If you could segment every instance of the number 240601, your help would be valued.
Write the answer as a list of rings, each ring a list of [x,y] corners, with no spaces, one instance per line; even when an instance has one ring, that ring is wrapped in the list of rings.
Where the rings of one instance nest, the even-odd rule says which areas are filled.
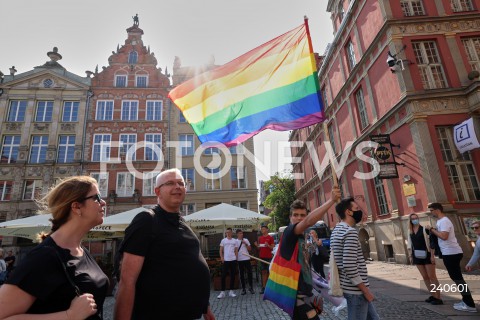
[[[439,284],[438,286],[434,284],[430,284],[430,292],[444,292],[448,293],[449,292],[453,293],[458,292],[460,293],[469,291],[468,290],[468,285],[466,284]]]

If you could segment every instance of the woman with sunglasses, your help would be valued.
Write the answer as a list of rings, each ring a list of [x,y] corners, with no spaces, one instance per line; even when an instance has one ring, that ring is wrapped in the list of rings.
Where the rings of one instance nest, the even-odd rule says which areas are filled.
[[[49,320],[60,319],[102,319],[102,310],[108,287],[108,279],[87,250],[81,244],[82,239],[91,228],[102,223],[106,203],[100,197],[96,180],[87,176],[70,177],[61,182],[48,193],[39,203],[52,214],[52,229],[48,235],[41,235],[43,242],[30,251],[27,255],[19,264],[12,275],[0,289],[0,319],[14,319],[21,318]]]
[[[409,227],[410,233],[408,245],[410,261],[417,267],[424,281],[428,291],[432,293],[432,295],[424,301],[436,305],[442,305],[443,301],[440,297],[440,292],[432,289],[438,287],[439,283],[436,275],[435,262],[435,256],[430,247],[430,241],[426,229],[421,225],[420,225],[418,216],[413,212],[409,217]]]
[[[474,249],[474,253],[471,258],[467,264],[465,268],[468,271],[473,271],[475,268],[475,266],[480,259],[480,220],[473,222],[472,227],[477,236],[477,239],[476,244]]]

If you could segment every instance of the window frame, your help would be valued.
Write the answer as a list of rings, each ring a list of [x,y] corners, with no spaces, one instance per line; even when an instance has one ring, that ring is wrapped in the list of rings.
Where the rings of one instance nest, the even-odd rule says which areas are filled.
[[[209,178],[205,178],[205,184],[204,186],[205,190],[210,191],[222,190],[222,183],[220,175],[220,167],[214,168],[212,168],[204,167],[204,169],[210,176]],[[217,181],[218,183],[218,188],[217,185]]]
[[[194,148],[195,148],[194,135],[192,134],[179,134],[179,139],[180,145],[179,152],[181,156],[193,156],[195,151]],[[191,146],[184,146],[181,144],[186,144],[191,142],[191,144]],[[185,137],[184,141],[181,137]],[[190,137],[191,139],[191,141],[190,142]]]
[[[378,176],[376,176],[373,181],[374,185],[375,192],[377,196],[377,204],[380,212],[379,212],[378,216],[382,216],[387,215],[390,213],[388,206],[387,197],[386,198],[385,188],[383,182],[383,180],[378,178]]]
[[[22,200],[34,200],[39,197],[41,193],[41,189],[43,185],[42,180],[24,180],[24,183],[22,195]],[[31,192],[31,196],[27,197],[27,187],[28,189],[30,185],[31,186],[29,193]]]
[[[370,125],[364,97],[362,88],[360,88],[355,92],[355,96],[357,107],[357,108],[360,120],[360,127],[361,131],[362,131]]]
[[[400,3],[401,8],[403,13],[405,17],[422,16],[426,15],[425,9],[422,0],[401,0]]]
[[[478,37],[466,37],[461,39],[462,44],[463,44],[467,59],[469,63],[472,70],[480,71],[480,36]]]
[[[138,121],[139,104],[139,100],[122,100],[121,115],[121,120],[124,121]]]
[[[463,12],[467,12],[474,11],[474,9],[473,4],[471,0],[450,0],[450,4],[451,6],[452,12],[457,13]]]
[[[181,171],[183,179],[184,177],[186,191],[194,191],[196,190],[195,183],[195,169],[193,168],[182,168]]]
[[[145,120],[152,121],[162,121],[163,119],[163,101],[161,100],[146,100],[146,105]],[[150,112],[150,109],[154,109],[152,110]],[[158,114],[159,118],[157,116]]]
[[[40,100],[42,101],[37,101],[36,107],[35,118],[35,122],[52,122],[53,116],[53,109],[54,101],[50,100]],[[40,108],[44,108],[43,111],[43,115],[39,115],[40,109]]]
[[[247,187],[247,170],[246,166],[232,166],[230,169],[231,188],[234,189],[246,189]],[[242,175],[243,175],[243,179],[238,178]]]
[[[21,141],[21,136],[19,135],[4,135],[2,141],[2,147],[0,155],[0,163],[16,163],[17,159],[18,159],[19,149]],[[8,153],[8,160],[5,162],[3,159],[4,152],[6,147],[10,148],[9,149]],[[9,145],[5,141],[7,137],[12,137],[12,141]],[[16,144],[16,140],[18,139],[19,140]],[[12,160],[12,159],[13,157],[16,157]]]
[[[75,144],[76,136],[74,135],[59,135],[58,138],[58,142],[57,163],[71,163],[75,161]],[[60,159],[62,151],[62,149],[65,149],[62,162]],[[62,137],[66,137],[67,139],[66,143],[62,143],[61,141]],[[73,138],[73,143],[72,143],[71,139]],[[72,159],[69,161],[67,160]],[[71,157],[68,156],[71,155]]]
[[[156,178],[160,172],[159,172],[153,171],[155,172],[144,172],[143,175],[142,188],[143,188],[142,192],[142,196],[155,196],[155,190]]]
[[[98,188],[101,196],[103,197],[101,198],[107,198],[108,196],[108,187],[109,173],[107,172],[91,172],[90,175],[93,178],[97,181]]]
[[[47,135],[31,135],[30,151],[28,164],[37,164],[44,163],[46,162],[47,152],[49,140],[49,136]],[[39,143],[35,143],[35,138],[40,138],[40,139]],[[36,159],[37,160],[33,161],[33,158],[35,155],[36,153]]]
[[[94,162],[110,161],[112,135],[110,134],[94,134],[93,138],[92,149],[92,154],[91,161]],[[95,138],[101,136],[101,141],[97,142],[96,143]],[[105,156],[104,158],[103,149],[106,149]],[[100,148],[98,152],[95,150],[98,146]],[[96,159],[96,155],[97,153],[99,157],[97,161]],[[103,139],[108,136],[108,141]]]
[[[100,121],[111,121],[113,120],[114,108],[114,100],[97,100],[96,109],[95,120]],[[110,111],[110,102],[111,104],[111,114]],[[110,116],[108,120],[107,116]]]
[[[8,180],[0,180],[0,201],[6,202],[12,200],[12,194],[14,181]]]
[[[128,59],[128,64],[133,65],[133,64],[137,64],[138,62],[138,53],[134,50],[133,50],[129,52]]]
[[[353,43],[351,39],[350,39],[347,44],[345,48],[347,56],[347,61],[349,69],[349,71],[353,70],[357,63],[355,55],[355,51]]]
[[[126,74],[116,74],[114,80],[115,78],[115,87],[122,88],[128,87],[128,75]],[[120,79],[124,79],[124,82],[122,86],[122,83],[123,81],[120,81]]]
[[[161,133],[155,133],[153,134],[145,134],[144,139],[144,160],[147,161],[159,161],[163,159],[162,146],[163,141],[163,137]],[[160,141],[159,142],[153,141],[148,141],[150,135],[153,139],[153,137],[160,137]],[[161,151],[158,155],[155,151],[157,147]],[[150,159],[146,158],[150,155],[151,152],[152,158]]]
[[[78,121],[79,101],[64,101],[63,104],[62,118],[62,122],[78,122]],[[70,115],[67,120],[66,118],[66,112],[67,108],[70,108]],[[67,106],[67,104],[71,104],[71,106]]]
[[[440,54],[436,41],[432,40],[428,40],[424,41],[412,41],[412,45],[421,79],[424,90],[447,88],[449,86]],[[434,53],[432,55],[428,53]]]
[[[132,197],[134,193],[135,189],[135,177],[132,173],[128,172],[117,172],[116,187],[116,193],[118,197]],[[120,176],[125,176],[125,184],[124,186],[120,186]],[[130,181],[131,185],[129,187],[128,185],[128,181],[126,177],[130,176]],[[128,192],[128,188],[131,188],[131,192],[129,194]]]
[[[26,110],[28,106],[28,101],[26,100],[10,100],[9,106],[9,110],[7,120],[7,122],[24,122],[25,120]],[[15,114],[12,119],[12,117],[13,112]],[[12,107],[16,109],[12,111]]]
[[[148,88],[149,80],[149,79],[148,75],[145,74],[135,75],[135,87],[140,88]],[[139,81],[141,80],[139,79],[145,79],[144,83]]]

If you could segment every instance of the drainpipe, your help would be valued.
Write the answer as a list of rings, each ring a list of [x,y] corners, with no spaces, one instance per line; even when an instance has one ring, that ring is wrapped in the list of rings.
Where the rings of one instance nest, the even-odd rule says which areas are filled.
[[[82,138],[82,144],[81,163],[81,173],[83,176],[84,164],[85,153],[86,137],[86,132],[88,117],[90,106],[90,100],[93,95],[93,91],[89,90],[87,92],[87,96],[85,112],[85,116],[83,129]]]
[[[172,102],[170,98],[168,98],[168,125],[167,134],[168,140],[166,141],[171,141],[171,122],[172,116],[171,112],[172,108]],[[172,149],[167,147],[167,155],[168,163],[167,168],[169,169],[171,168],[170,149]]]

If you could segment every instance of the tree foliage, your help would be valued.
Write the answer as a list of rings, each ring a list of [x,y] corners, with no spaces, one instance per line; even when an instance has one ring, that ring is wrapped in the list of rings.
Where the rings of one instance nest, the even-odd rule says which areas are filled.
[[[289,217],[290,205],[295,199],[295,187],[293,177],[291,172],[281,174],[277,172],[274,176],[271,176],[270,180],[266,181],[264,185],[265,189],[270,191],[269,195],[266,198],[264,204],[265,207],[272,210],[269,215],[272,219],[269,229],[277,231],[279,227],[289,225]]]

